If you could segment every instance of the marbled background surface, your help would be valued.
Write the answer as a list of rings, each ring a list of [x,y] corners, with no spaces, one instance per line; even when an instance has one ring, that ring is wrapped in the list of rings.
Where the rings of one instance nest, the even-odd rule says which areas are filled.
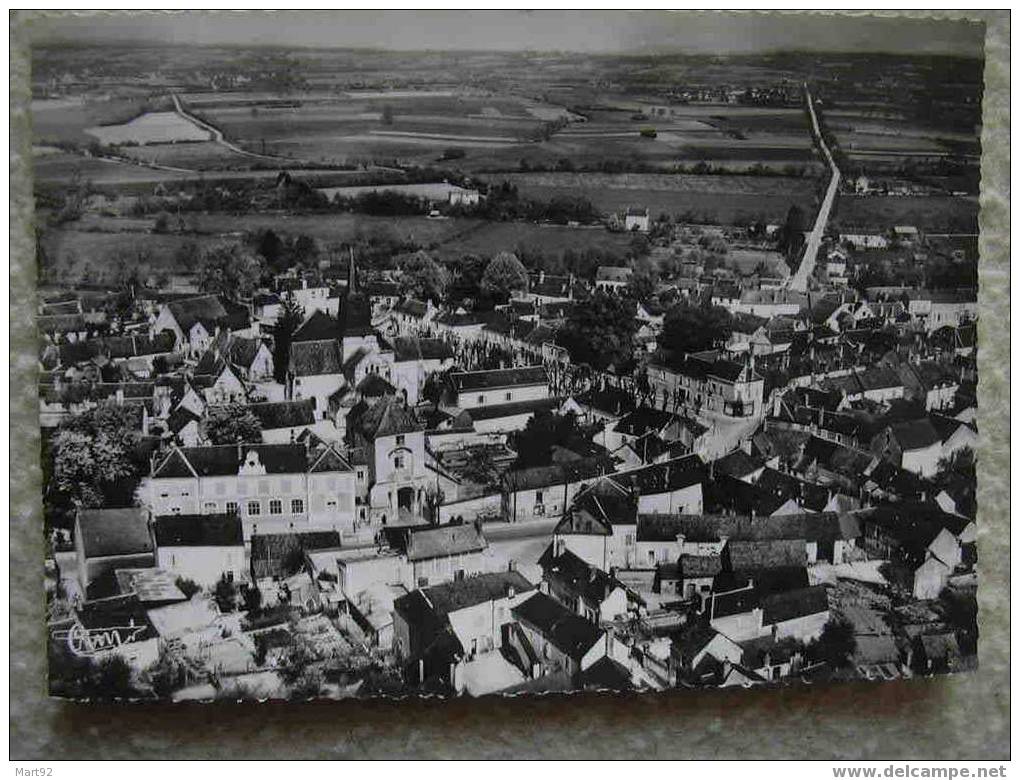
[[[236,758],[241,759],[321,758],[632,759],[715,758],[999,759],[1009,757],[1009,372],[1009,196],[1009,12],[913,12],[909,15],[970,17],[987,23],[982,179],[979,385],[980,671],[951,678],[888,683],[825,685],[788,689],[623,696],[586,694],[530,698],[439,701],[419,700],[276,705],[81,705],[46,698],[40,487],[36,393],[35,272],[31,188],[27,45],[19,30],[25,15],[11,12],[11,207],[10,384],[11,391],[10,616],[10,758],[15,760]]]

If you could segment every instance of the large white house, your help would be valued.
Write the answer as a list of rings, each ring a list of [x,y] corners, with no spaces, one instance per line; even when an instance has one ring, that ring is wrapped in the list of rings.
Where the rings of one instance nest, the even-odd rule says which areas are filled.
[[[355,474],[345,458],[331,446],[312,450],[301,444],[248,444],[193,447],[176,447],[156,461],[151,474],[141,485],[142,497],[155,515],[208,515],[235,513],[242,517],[245,541],[255,533],[282,533],[312,530],[331,530],[354,533]]]

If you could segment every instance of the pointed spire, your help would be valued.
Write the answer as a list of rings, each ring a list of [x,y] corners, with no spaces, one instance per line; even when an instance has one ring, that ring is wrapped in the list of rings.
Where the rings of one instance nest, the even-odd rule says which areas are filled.
[[[350,257],[347,292],[348,297],[356,293],[356,269],[354,252],[353,247],[350,247]]]

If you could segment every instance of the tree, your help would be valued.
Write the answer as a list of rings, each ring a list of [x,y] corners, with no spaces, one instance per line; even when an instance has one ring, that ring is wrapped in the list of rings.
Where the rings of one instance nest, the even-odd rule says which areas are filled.
[[[237,605],[237,587],[233,581],[229,580],[224,573],[214,586],[212,594],[221,612],[231,612],[235,610]]]
[[[175,692],[185,687],[188,682],[187,670],[184,665],[169,653],[164,646],[160,650],[157,660],[145,670],[145,674],[155,694],[162,699],[168,698]]]
[[[788,260],[795,258],[804,244],[804,232],[806,228],[806,219],[803,209],[795,204],[789,208],[785,222],[778,232],[778,249],[785,254]]]
[[[809,644],[806,650],[808,658],[814,661],[825,661],[833,668],[840,668],[848,665],[857,647],[853,624],[844,618],[837,618],[827,622],[823,628],[821,635]]]
[[[514,292],[526,292],[528,288],[528,279],[527,270],[515,254],[508,252],[499,252],[490,262],[486,268],[481,280],[482,289],[504,303]]]
[[[230,404],[222,406],[210,406],[202,425],[205,437],[214,445],[231,444],[262,443],[261,423],[246,404]]]
[[[269,269],[278,272],[286,269],[285,244],[273,230],[267,228],[259,237],[256,247],[256,251],[265,261]]]
[[[304,320],[304,310],[297,301],[292,291],[288,291],[284,296],[281,302],[281,309],[274,327],[274,349],[273,353],[274,365],[274,378],[281,384],[285,383],[289,364],[291,344],[293,335],[300,326]]]
[[[62,424],[53,441],[53,487],[69,498],[76,508],[100,508],[116,501],[114,494],[119,483],[139,473],[138,464],[132,459],[140,439],[140,421],[136,412],[130,408],[108,402],[68,419]]]
[[[431,300],[436,303],[441,303],[444,299],[450,279],[447,270],[433,259],[425,251],[419,251],[403,259],[401,263],[401,273],[400,282],[404,294],[422,300]]]
[[[198,286],[202,291],[220,296],[235,301],[251,297],[259,284],[266,266],[260,257],[248,251],[239,244],[234,244],[212,248],[202,253],[199,263],[198,276]]]
[[[556,343],[568,350],[574,364],[586,364],[600,370],[613,366],[618,372],[633,362],[633,337],[637,329],[633,302],[628,299],[614,296],[599,290],[586,305],[573,307],[564,325],[557,334]]]
[[[394,121],[394,115],[392,107],[388,104],[383,106],[381,113],[381,120],[384,125],[392,125]]]
[[[732,334],[733,318],[729,311],[719,306],[703,306],[682,302],[671,308],[666,314],[659,343],[675,365],[682,361],[684,355],[711,349],[726,342]]]
[[[549,411],[540,411],[533,415],[524,428],[513,437],[512,447],[519,454],[512,468],[520,469],[538,466],[546,466],[551,464],[553,447],[557,445],[566,446],[578,439],[583,439],[574,414],[559,415]]]
[[[179,590],[183,593],[186,598],[190,599],[192,596],[201,591],[201,586],[194,581],[184,577],[180,576],[175,579],[175,584]]]

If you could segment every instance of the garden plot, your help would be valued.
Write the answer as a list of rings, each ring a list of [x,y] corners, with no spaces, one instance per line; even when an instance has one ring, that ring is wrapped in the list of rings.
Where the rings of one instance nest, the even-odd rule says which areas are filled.
[[[106,145],[135,144],[140,145],[203,141],[212,140],[212,134],[176,113],[170,111],[146,113],[124,124],[93,127],[85,131]]]

